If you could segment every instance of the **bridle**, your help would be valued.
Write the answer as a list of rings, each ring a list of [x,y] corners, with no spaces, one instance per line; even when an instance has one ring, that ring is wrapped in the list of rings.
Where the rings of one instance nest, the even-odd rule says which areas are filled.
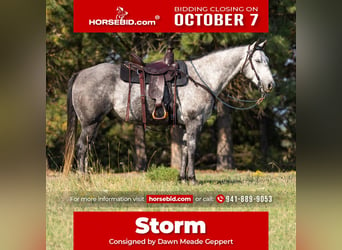
[[[229,104],[225,102],[215,94],[205,82],[200,75],[192,61],[191,59],[190,62],[202,83],[200,83],[196,81],[188,75],[187,75],[190,80],[194,82],[196,86],[200,86],[201,87],[210,93],[216,100],[220,101],[223,105],[233,109],[240,110],[248,110],[253,108],[260,104],[264,100],[266,96],[266,92],[264,90],[259,76],[254,66],[252,61],[252,57],[255,51],[258,50],[262,50],[263,52],[263,47],[256,45],[255,45],[253,50],[250,50],[250,46],[249,44],[247,53],[246,58],[241,69],[240,68],[240,73],[243,73],[244,68],[247,64],[248,61],[251,65],[251,67],[255,74],[258,81],[258,87],[261,91],[261,96],[259,99],[255,100],[244,100],[233,97],[228,95],[228,97],[236,101],[242,102],[245,103],[255,103],[250,106],[246,107],[236,107]]]
[[[241,75],[242,74],[244,69],[248,62],[250,63],[252,70],[253,70],[258,81],[258,87],[264,95],[265,92],[261,83],[260,77],[259,76],[254,66],[252,59],[254,52],[258,50],[263,51],[263,47],[261,47],[257,45],[254,46],[253,50],[250,50],[250,46],[252,45],[248,45],[248,48],[246,57],[244,62],[240,70]]]

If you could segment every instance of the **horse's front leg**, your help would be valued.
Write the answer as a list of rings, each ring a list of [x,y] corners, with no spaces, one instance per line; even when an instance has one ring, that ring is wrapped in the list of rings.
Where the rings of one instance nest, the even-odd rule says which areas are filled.
[[[188,168],[187,174],[187,178],[190,182],[191,184],[195,184],[197,183],[195,175],[195,170],[194,166],[195,160],[195,154],[198,136],[202,126],[201,120],[198,116],[198,118],[189,122],[188,123],[186,127],[187,135],[188,159],[187,169]]]
[[[182,144],[182,152],[181,161],[180,178],[181,182],[184,183],[186,182],[186,174],[187,160],[188,156],[187,139],[187,132],[183,133]]]

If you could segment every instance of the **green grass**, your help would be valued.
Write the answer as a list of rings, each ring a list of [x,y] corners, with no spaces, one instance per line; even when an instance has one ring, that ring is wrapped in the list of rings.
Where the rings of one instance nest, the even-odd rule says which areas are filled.
[[[174,169],[163,168],[144,173],[102,174],[93,174],[86,178],[71,173],[67,178],[57,174],[53,177],[47,177],[46,187],[47,191],[47,228],[46,232],[47,244],[47,249],[72,249],[72,229],[73,211],[192,211],[269,211],[269,249],[296,249],[296,172],[274,173],[229,171],[217,173],[213,171],[196,171],[199,185],[192,186],[180,183],[174,180]],[[153,193],[161,193],[174,194],[178,193],[191,194],[195,196],[210,196],[214,197],[218,194],[255,195],[272,195],[274,201],[268,204],[252,203],[219,204],[215,202],[202,204],[162,205],[141,203],[137,204],[124,204],[82,203],[69,202],[70,196],[80,196],[95,197],[99,194],[112,195],[116,194],[127,195],[143,195]],[[166,172],[172,176],[168,180]],[[164,177],[164,181],[156,180]]]
[[[164,182],[168,181],[175,182],[178,180],[179,172],[177,169],[166,167],[164,166],[158,167],[154,165],[150,168],[149,168],[146,174],[146,177],[152,181],[160,182]]]

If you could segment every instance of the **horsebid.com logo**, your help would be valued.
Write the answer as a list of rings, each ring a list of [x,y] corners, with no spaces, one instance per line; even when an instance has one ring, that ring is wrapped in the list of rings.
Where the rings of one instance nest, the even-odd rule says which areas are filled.
[[[140,26],[152,26],[156,25],[156,20],[160,19],[159,15],[155,16],[155,20],[143,20],[125,19],[128,14],[129,16],[129,13],[122,7],[118,6],[116,9],[116,14],[115,19],[89,19],[89,25],[92,26],[119,26],[123,25],[135,26],[133,25]]]

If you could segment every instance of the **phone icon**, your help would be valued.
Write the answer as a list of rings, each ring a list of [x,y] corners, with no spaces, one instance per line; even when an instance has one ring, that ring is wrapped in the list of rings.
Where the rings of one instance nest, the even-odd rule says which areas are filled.
[[[216,196],[216,201],[219,203],[223,203],[225,200],[225,196],[221,194],[220,194]]]

